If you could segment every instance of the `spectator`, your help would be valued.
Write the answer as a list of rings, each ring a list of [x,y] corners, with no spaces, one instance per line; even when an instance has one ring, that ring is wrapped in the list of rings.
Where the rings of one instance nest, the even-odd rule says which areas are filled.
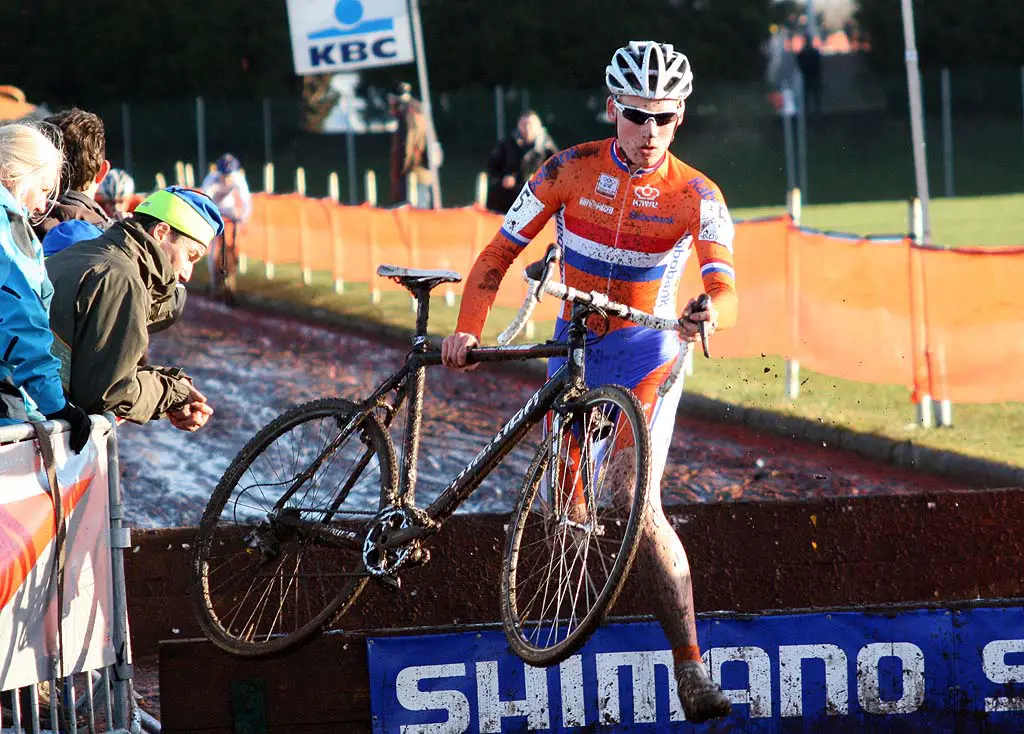
[[[43,246],[44,255],[49,256],[76,242],[97,237],[112,221],[95,200],[97,189],[110,170],[110,163],[105,158],[105,132],[103,122],[97,115],[75,108],[46,117],[42,131],[51,136],[55,145],[63,148],[65,162],[61,174],[60,193],[54,205],[46,216],[33,227]]]
[[[71,425],[71,448],[79,453],[88,441],[91,424],[89,417],[83,410],[67,401],[61,386],[60,363],[50,351],[53,340],[46,313],[53,291],[44,267],[41,245],[29,225],[29,216],[46,211],[48,197],[58,184],[61,165],[61,153],[36,127],[24,124],[0,126],[0,356],[0,425],[47,418],[67,420]]]
[[[520,114],[516,130],[493,148],[489,156],[487,166],[489,182],[487,208],[504,214],[510,208],[524,183],[529,180],[544,161],[559,150],[545,129],[538,114],[532,110],[526,110]]]
[[[252,210],[250,190],[239,160],[229,153],[225,153],[218,159],[214,168],[202,182],[202,188],[218,207],[225,221],[224,233],[215,239],[211,246],[207,259],[212,293],[231,305],[236,303],[236,279],[238,259],[237,251],[239,228],[248,221]]]
[[[409,201],[407,189],[407,177],[412,173],[416,184],[416,206],[420,208],[431,208],[433,204],[432,187],[433,175],[427,164],[428,137],[427,132],[428,121],[422,111],[420,102],[411,96],[411,86],[406,82],[400,82],[389,96],[390,114],[397,120],[398,126],[392,138],[390,161],[390,177],[392,201],[397,205]]]
[[[176,428],[193,432],[203,426],[213,412],[204,395],[192,385],[192,381],[181,369],[140,364],[149,343],[147,327],[165,312],[166,304],[173,299],[176,281],[188,282],[196,262],[205,254],[211,241],[223,232],[223,220],[214,202],[202,192],[175,186],[156,192],[145,199],[131,216],[117,221],[97,239],[79,243],[47,259],[46,265],[55,290],[50,313],[51,327],[57,338],[53,349],[70,375],[69,391],[72,398],[92,412],[112,411],[114,415],[141,424],[165,414]]]
[[[111,220],[119,213],[128,213],[133,210],[132,204],[135,193],[135,183],[133,177],[122,169],[112,168],[100,184],[95,195],[96,201]]]
[[[808,113],[815,115],[821,114],[822,109],[821,97],[822,93],[822,63],[820,50],[814,45],[813,35],[806,33],[803,47],[797,55],[797,64],[803,79],[805,107]]]

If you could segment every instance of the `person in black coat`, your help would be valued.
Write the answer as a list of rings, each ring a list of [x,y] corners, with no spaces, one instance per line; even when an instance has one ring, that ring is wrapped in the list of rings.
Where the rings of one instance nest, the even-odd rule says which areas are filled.
[[[487,164],[488,184],[487,209],[504,214],[510,208],[523,185],[548,158],[558,152],[558,148],[549,136],[536,112],[532,110],[526,110],[520,115],[516,130],[508,137],[498,142],[490,153]]]

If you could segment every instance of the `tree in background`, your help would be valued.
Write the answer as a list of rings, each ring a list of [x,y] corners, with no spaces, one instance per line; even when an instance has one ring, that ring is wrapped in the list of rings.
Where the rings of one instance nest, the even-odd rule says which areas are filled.
[[[1024,3],[1020,0],[981,0],[974,2],[959,0],[918,0],[915,4],[915,32],[922,68],[960,68],[973,65],[1019,65],[1024,63],[1024,46],[1021,42],[1021,30],[1024,26]],[[860,6],[856,14],[857,21],[871,44],[870,61],[878,71],[897,72],[904,67],[904,44],[901,3],[894,0],[860,0]]]
[[[293,75],[285,0],[178,0],[171,6],[131,0],[9,0],[0,2],[0,83],[17,84],[34,99],[90,107],[101,103],[179,98],[200,94],[212,98],[248,98],[298,96],[303,83]],[[486,3],[467,0],[420,0],[432,89],[440,92],[472,86],[506,85],[571,88],[597,88],[611,52],[631,39],[651,38],[673,43],[689,56],[700,79],[754,80],[760,78],[763,61],[759,50],[772,21],[780,19],[779,5],[772,0],[633,0],[627,5],[609,0],[564,1],[520,0],[514,3]],[[371,71],[370,80],[385,84],[415,74],[405,67]]]

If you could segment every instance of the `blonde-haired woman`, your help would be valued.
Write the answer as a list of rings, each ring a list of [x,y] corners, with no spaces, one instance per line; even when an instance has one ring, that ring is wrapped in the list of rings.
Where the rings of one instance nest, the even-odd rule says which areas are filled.
[[[88,415],[65,399],[59,372],[61,364],[51,352],[53,337],[49,327],[47,308],[53,291],[45,271],[41,246],[30,226],[28,218],[46,211],[51,192],[59,184],[62,159],[60,151],[34,126],[26,124],[0,125],[0,425],[47,418],[67,420],[71,426],[71,447],[77,453],[87,444],[91,424]]]

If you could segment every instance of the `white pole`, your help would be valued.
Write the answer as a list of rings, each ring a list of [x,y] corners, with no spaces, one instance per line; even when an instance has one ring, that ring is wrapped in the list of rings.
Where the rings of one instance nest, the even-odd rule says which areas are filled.
[[[915,197],[910,200],[910,231],[914,242],[920,245],[923,241],[923,213],[922,202]],[[932,428],[934,420],[934,407],[931,394],[927,392],[919,396],[917,407],[917,416],[918,424],[923,428]],[[925,356],[926,361],[928,357],[926,349]]]
[[[417,64],[418,79],[422,97],[421,101],[423,112],[427,120],[428,156],[428,163],[432,176],[431,184],[433,196],[433,208],[442,208],[441,192],[439,180],[437,155],[438,151],[438,144],[430,100],[430,96],[427,67],[418,0],[409,0],[410,16],[413,27],[413,35],[414,47]]]
[[[328,180],[328,196],[336,203],[340,201],[340,183],[338,173],[333,171],[329,173]]]
[[[485,207],[486,205],[488,186],[488,181],[486,172],[479,172],[477,176],[476,185],[476,191],[475,202],[481,207]]]
[[[788,399],[795,400],[799,397],[800,387],[800,362],[796,359],[788,359],[785,366],[785,392]],[[799,226],[802,213],[801,189],[791,189],[788,194],[787,207],[795,225]],[[787,330],[791,327],[787,323]]]
[[[905,43],[905,55],[907,75],[916,186],[921,209],[922,243],[930,244],[929,194],[921,85],[913,13],[912,0],[901,0]]]
[[[797,188],[796,159],[793,137],[793,119],[796,113],[796,104],[793,91],[788,82],[782,87],[783,102],[782,113],[786,170],[787,192]]]
[[[798,72],[794,76],[797,81],[798,94],[797,145],[799,187],[804,198],[808,198],[807,143],[807,125],[806,92],[805,81],[802,74]]]
[[[941,72],[941,89],[943,120],[944,166],[944,195],[951,198],[955,196],[954,177],[953,140],[951,105],[951,95],[950,72],[948,68],[944,67]]]

